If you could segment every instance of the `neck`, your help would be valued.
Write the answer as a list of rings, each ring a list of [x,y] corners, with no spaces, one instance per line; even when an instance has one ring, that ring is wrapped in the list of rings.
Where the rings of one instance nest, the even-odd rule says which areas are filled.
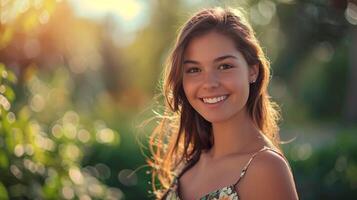
[[[210,151],[211,158],[218,158],[223,157],[227,155],[238,153],[245,153],[249,152],[251,148],[258,145],[262,146],[264,145],[262,136],[259,130],[251,119],[246,109],[244,109],[235,116],[228,120],[222,121],[223,122],[212,123],[212,128],[214,141],[214,145]]]

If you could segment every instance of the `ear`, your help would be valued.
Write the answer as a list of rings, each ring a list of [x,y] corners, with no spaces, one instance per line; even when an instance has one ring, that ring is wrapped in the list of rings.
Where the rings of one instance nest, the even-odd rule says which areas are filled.
[[[259,66],[260,65],[256,64],[249,67],[249,83],[254,83],[258,77],[259,73]]]

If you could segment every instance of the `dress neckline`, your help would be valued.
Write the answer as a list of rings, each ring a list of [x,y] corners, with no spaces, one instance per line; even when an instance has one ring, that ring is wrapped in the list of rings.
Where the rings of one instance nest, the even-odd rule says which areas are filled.
[[[247,169],[247,168],[252,160],[258,153],[263,151],[267,149],[272,149],[269,147],[265,146],[259,150],[252,155],[249,160],[243,168],[240,175],[238,179],[235,183],[216,189],[206,194],[199,198],[199,200],[204,200],[208,197],[213,195],[220,191],[224,190],[228,190],[231,189],[233,194],[234,193],[237,197],[239,200],[238,195],[238,194],[235,188],[236,186],[244,175]],[[184,168],[180,174],[176,177],[175,176],[175,181],[176,187],[174,192],[178,198],[179,200],[183,200],[182,196],[181,198],[180,187],[180,180],[179,180],[184,173],[190,168],[194,165],[194,164],[192,165],[186,169]]]
[[[206,194],[199,198],[199,200],[208,200],[208,198],[213,196],[219,193],[224,192],[227,194],[225,195],[232,195],[238,199],[236,200],[239,200],[238,192],[236,191],[235,186],[233,183],[232,185],[226,186],[212,191]],[[177,187],[175,191],[174,190],[175,196],[176,196],[178,200],[183,200],[183,199],[177,189]]]

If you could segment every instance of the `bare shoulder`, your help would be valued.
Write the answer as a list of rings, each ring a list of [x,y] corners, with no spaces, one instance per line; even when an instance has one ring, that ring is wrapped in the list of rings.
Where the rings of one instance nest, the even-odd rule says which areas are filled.
[[[295,200],[299,198],[297,194],[293,176],[288,163],[282,156],[275,152],[271,150],[267,150],[258,153],[252,161],[246,172],[245,176],[238,186],[237,185],[237,189],[242,199],[248,199],[253,200],[257,199],[272,200]]]

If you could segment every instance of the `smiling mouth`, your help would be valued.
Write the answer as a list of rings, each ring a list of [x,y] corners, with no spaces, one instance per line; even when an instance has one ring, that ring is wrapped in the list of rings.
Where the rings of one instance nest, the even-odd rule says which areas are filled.
[[[214,104],[225,100],[226,98],[227,100],[228,95],[224,95],[222,96],[213,97],[207,98],[201,98],[202,101],[207,104]]]

